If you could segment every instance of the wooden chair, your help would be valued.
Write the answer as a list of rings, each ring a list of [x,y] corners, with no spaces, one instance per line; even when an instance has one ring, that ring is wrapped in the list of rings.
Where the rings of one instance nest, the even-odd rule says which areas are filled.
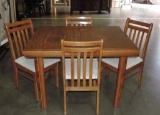
[[[134,20],[128,18],[125,25],[124,31],[138,48],[140,51],[140,55],[136,57],[128,57],[127,62],[126,68],[123,81],[126,79],[131,77],[137,74],[139,74],[138,77],[138,85],[140,88],[142,80],[142,76],[144,64],[147,48],[151,33],[153,27],[153,23],[147,23]],[[103,58],[102,61],[102,66],[111,70],[115,72],[119,71],[118,70],[118,68],[119,58]],[[109,71],[105,72],[108,73],[108,72]],[[131,73],[132,70],[132,75]],[[129,74],[130,72],[130,76]]]
[[[97,92],[97,98],[96,113],[99,114],[99,98],[100,88],[101,66],[102,50],[103,44],[103,40],[99,41],[77,42],[71,41],[67,41],[61,40],[62,58],[63,75],[64,93],[64,114],[66,114],[66,92],[73,91],[93,91]],[[95,55],[96,55],[96,57],[92,57]],[[67,58],[65,57],[66,55],[67,57]]]
[[[92,17],[90,16],[66,16],[66,26],[92,26]]]
[[[26,45],[32,35],[34,35],[34,32],[32,23],[31,19],[26,19],[26,20],[14,22],[14,23],[5,24],[6,31],[8,38],[8,40],[11,52],[13,63],[14,71],[14,75],[16,84],[16,88],[19,88],[19,78],[18,74],[25,77],[34,82],[35,93],[36,95],[36,99],[39,100],[38,84],[38,80],[37,73],[35,69],[35,63],[33,58],[30,58],[24,57],[22,53],[23,49]],[[54,69],[56,74],[56,87],[59,87],[58,78],[58,62],[61,60],[59,59],[45,58],[44,61],[44,71],[46,72]]]

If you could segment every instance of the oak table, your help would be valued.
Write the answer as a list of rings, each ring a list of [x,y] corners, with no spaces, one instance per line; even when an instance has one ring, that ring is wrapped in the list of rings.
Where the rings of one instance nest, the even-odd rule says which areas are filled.
[[[85,41],[98,40],[103,39],[104,44],[103,47],[103,58],[106,57],[118,57],[120,58],[117,77],[115,94],[114,101],[114,107],[118,107],[119,105],[122,89],[122,79],[124,71],[125,71],[127,59],[128,56],[136,56],[140,53],[138,49],[128,37],[121,29],[120,27],[116,26],[99,26],[83,27],[79,27],[53,26],[48,26],[46,27],[41,27],[37,28],[34,35],[29,41],[27,45],[24,49],[23,51],[23,55],[27,57],[33,57],[35,58],[36,70],[39,76],[40,82],[40,88],[42,103],[42,108],[47,108],[47,104],[46,93],[45,83],[43,65],[43,58],[46,57],[57,57],[61,58],[61,48],[60,43],[61,39],[67,40],[80,41]]]

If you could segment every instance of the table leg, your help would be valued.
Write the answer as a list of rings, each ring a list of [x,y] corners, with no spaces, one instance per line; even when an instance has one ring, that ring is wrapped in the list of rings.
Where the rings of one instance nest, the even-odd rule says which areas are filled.
[[[118,107],[119,105],[121,95],[123,83],[124,77],[123,79],[124,75],[123,77],[126,68],[127,58],[128,57],[120,57],[119,61],[118,72],[116,84],[115,98],[114,101],[114,107]]]
[[[42,104],[42,108],[45,108],[43,109],[47,108],[46,93],[45,83],[44,72],[43,58],[42,57],[38,57],[34,60],[37,62],[35,62],[37,74],[38,74],[39,78],[40,93],[41,97]]]

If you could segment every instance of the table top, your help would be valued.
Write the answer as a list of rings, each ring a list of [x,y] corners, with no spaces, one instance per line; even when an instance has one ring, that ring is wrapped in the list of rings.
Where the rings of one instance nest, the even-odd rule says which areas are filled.
[[[120,27],[116,26],[101,26],[81,27],[77,27],[57,26],[49,26],[45,27],[41,27],[37,28],[34,35],[29,41],[27,45],[24,49],[23,52],[24,56],[31,57],[61,57],[61,45],[60,43],[61,39],[67,40],[82,41],[98,40],[103,39],[103,57],[112,57],[131,56],[136,56],[139,54],[139,50],[138,49],[123,31]]]

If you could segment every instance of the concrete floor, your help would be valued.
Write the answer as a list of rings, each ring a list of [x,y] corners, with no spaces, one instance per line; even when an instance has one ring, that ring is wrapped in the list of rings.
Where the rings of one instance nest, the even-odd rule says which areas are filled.
[[[160,41],[159,37],[160,31],[160,12],[159,14],[160,7],[151,5],[137,5],[133,4],[132,8],[129,6],[124,6],[121,8],[111,8],[111,13],[102,12],[102,14],[97,14],[97,12],[91,12],[93,19],[93,26],[120,26],[123,30],[127,16],[128,17],[138,20],[151,23],[150,22],[154,23],[154,27],[152,32],[150,41],[147,52],[143,74],[143,80],[142,85],[139,89],[137,86],[137,76],[127,80],[124,85],[121,98],[120,105],[118,108],[113,108],[115,86],[116,82],[116,73],[111,73],[110,77],[106,77],[103,73],[102,78],[103,82],[102,83],[100,95],[100,115],[160,115],[160,79],[159,75],[160,61]],[[47,77],[46,82],[46,91],[47,96],[48,108],[44,110],[41,108],[41,104],[35,100],[34,90],[33,83],[29,81],[22,77],[20,77],[20,83],[21,85],[19,89],[15,88],[14,76],[13,72],[12,61],[10,51],[5,56],[0,62],[0,115],[63,115],[63,89],[61,71],[61,65],[59,68],[60,88],[55,88],[54,79],[53,77]],[[80,93],[68,93],[67,100],[67,115],[96,115],[96,101],[96,97],[95,93],[91,92]],[[32,18],[33,23],[35,28],[41,26],[47,26],[45,25],[54,26],[65,26],[65,15],[69,15],[69,7],[64,7],[60,6],[52,9],[53,13],[49,16],[44,16],[41,18]],[[73,16],[74,15],[79,15],[79,12],[74,12]],[[88,12],[84,12],[84,15],[88,15]]]

